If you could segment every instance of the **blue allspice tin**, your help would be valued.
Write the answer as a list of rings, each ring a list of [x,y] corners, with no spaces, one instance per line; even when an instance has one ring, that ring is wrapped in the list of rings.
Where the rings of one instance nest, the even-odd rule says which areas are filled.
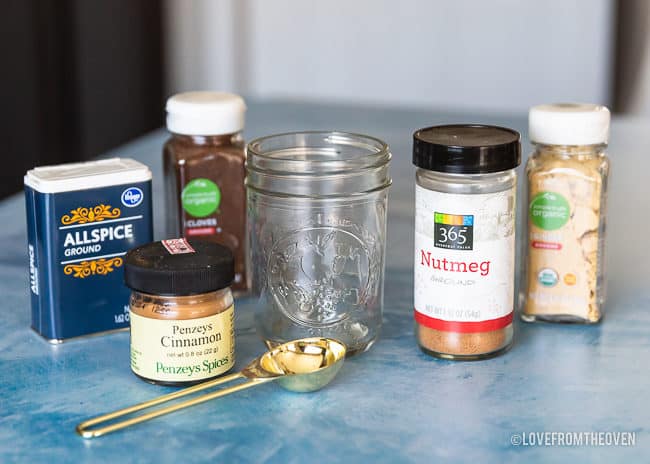
[[[130,291],[123,283],[124,254],[130,249],[152,241],[151,173],[148,167],[134,160],[116,158],[90,162],[41,167],[28,171],[24,179],[27,214],[29,273],[32,313],[32,328],[50,342],[58,343],[66,339],[126,328],[130,325],[128,307]]]

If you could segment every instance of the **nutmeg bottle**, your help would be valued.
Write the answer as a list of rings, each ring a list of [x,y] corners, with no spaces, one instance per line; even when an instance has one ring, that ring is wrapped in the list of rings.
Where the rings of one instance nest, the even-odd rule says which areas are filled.
[[[227,246],[233,252],[235,259],[235,273],[233,289],[236,294],[246,293],[250,286],[247,265],[245,170],[245,146],[241,133],[244,127],[245,103],[241,96],[220,92],[188,92],[172,96],[167,102],[167,128],[172,133],[163,150],[166,190],[167,238],[180,236],[210,241]]]
[[[514,130],[502,127],[470,124],[454,124],[426,128],[416,131],[413,138],[413,163],[417,167],[415,197],[414,310],[417,342],[424,353],[442,358],[458,360],[475,360],[488,358],[503,353],[512,345],[513,325],[515,269],[515,206],[517,182],[516,169],[520,162],[520,135]]]

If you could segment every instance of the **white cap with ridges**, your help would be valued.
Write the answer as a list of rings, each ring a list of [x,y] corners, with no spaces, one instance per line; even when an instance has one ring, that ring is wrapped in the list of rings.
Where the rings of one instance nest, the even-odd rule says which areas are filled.
[[[188,135],[219,135],[235,133],[241,131],[244,127],[246,106],[243,98],[235,94],[220,92],[199,91],[176,94],[168,99],[166,105],[168,130],[173,133]]]
[[[551,145],[594,145],[608,142],[610,121],[610,112],[606,106],[592,104],[560,103],[534,106],[529,110],[529,137],[532,142]]]

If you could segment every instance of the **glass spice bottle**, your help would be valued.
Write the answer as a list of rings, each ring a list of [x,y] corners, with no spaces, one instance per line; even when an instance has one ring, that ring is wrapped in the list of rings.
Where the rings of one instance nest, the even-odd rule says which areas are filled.
[[[529,136],[536,149],[529,159],[526,166],[528,196],[526,216],[528,225],[524,272],[521,295],[523,320],[529,322],[539,321],[596,323],[601,320],[605,298],[603,263],[603,253],[605,233],[605,205],[609,167],[609,161],[605,153],[609,134],[610,112],[606,107],[592,104],[552,104],[532,107],[529,114]]]
[[[167,102],[167,127],[172,135],[164,145],[163,154],[166,191],[167,237],[185,236],[210,241],[228,246],[235,256],[235,276],[233,288],[236,294],[246,293],[250,287],[250,280],[247,269],[246,211],[245,174],[245,146],[241,133],[244,126],[245,104],[241,96],[220,92],[188,92],[172,96]]]
[[[415,333],[418,344],[424,353],[443,358],[461,360],[483,359],[503,353],[511,346],[513,335],[515,236],[516,167],[520,164],[520,136],[515,130],[493,126],[458,124],[432,127],[415,131],[413,147],[413,163],[418,167],[416,175],[414,294]]]
[[[131,350],[131,368],[136,376],[151,383],[174,386],[191,385],[220,375],[231,369],[235,362],[234,317],[233,298],[230,287],[234,273],[233,255],[227,247],[213,243],[180,238],[153,242],[131,250],[125,256],[125,283],[132,291],[130,300]]]

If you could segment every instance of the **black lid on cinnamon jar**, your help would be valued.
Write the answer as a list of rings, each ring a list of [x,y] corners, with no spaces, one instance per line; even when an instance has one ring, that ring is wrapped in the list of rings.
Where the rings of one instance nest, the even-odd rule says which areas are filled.
[[[455,124],[429,127],[416,131],[413,136],[413,164],[422,169],[447,173],[460,174],[481,174],[509,170],[517,167],[521,161],[521,155],[520,134],[514,130],[498,126],[471,124]]]
[[[212,242],[180,238],[150,243],[130,250],[125,257],[124,277],[127,287],[140,292],[156,295],[180,296],[213,292],[230,286],[234,278],[234,257],[229,248]]]

